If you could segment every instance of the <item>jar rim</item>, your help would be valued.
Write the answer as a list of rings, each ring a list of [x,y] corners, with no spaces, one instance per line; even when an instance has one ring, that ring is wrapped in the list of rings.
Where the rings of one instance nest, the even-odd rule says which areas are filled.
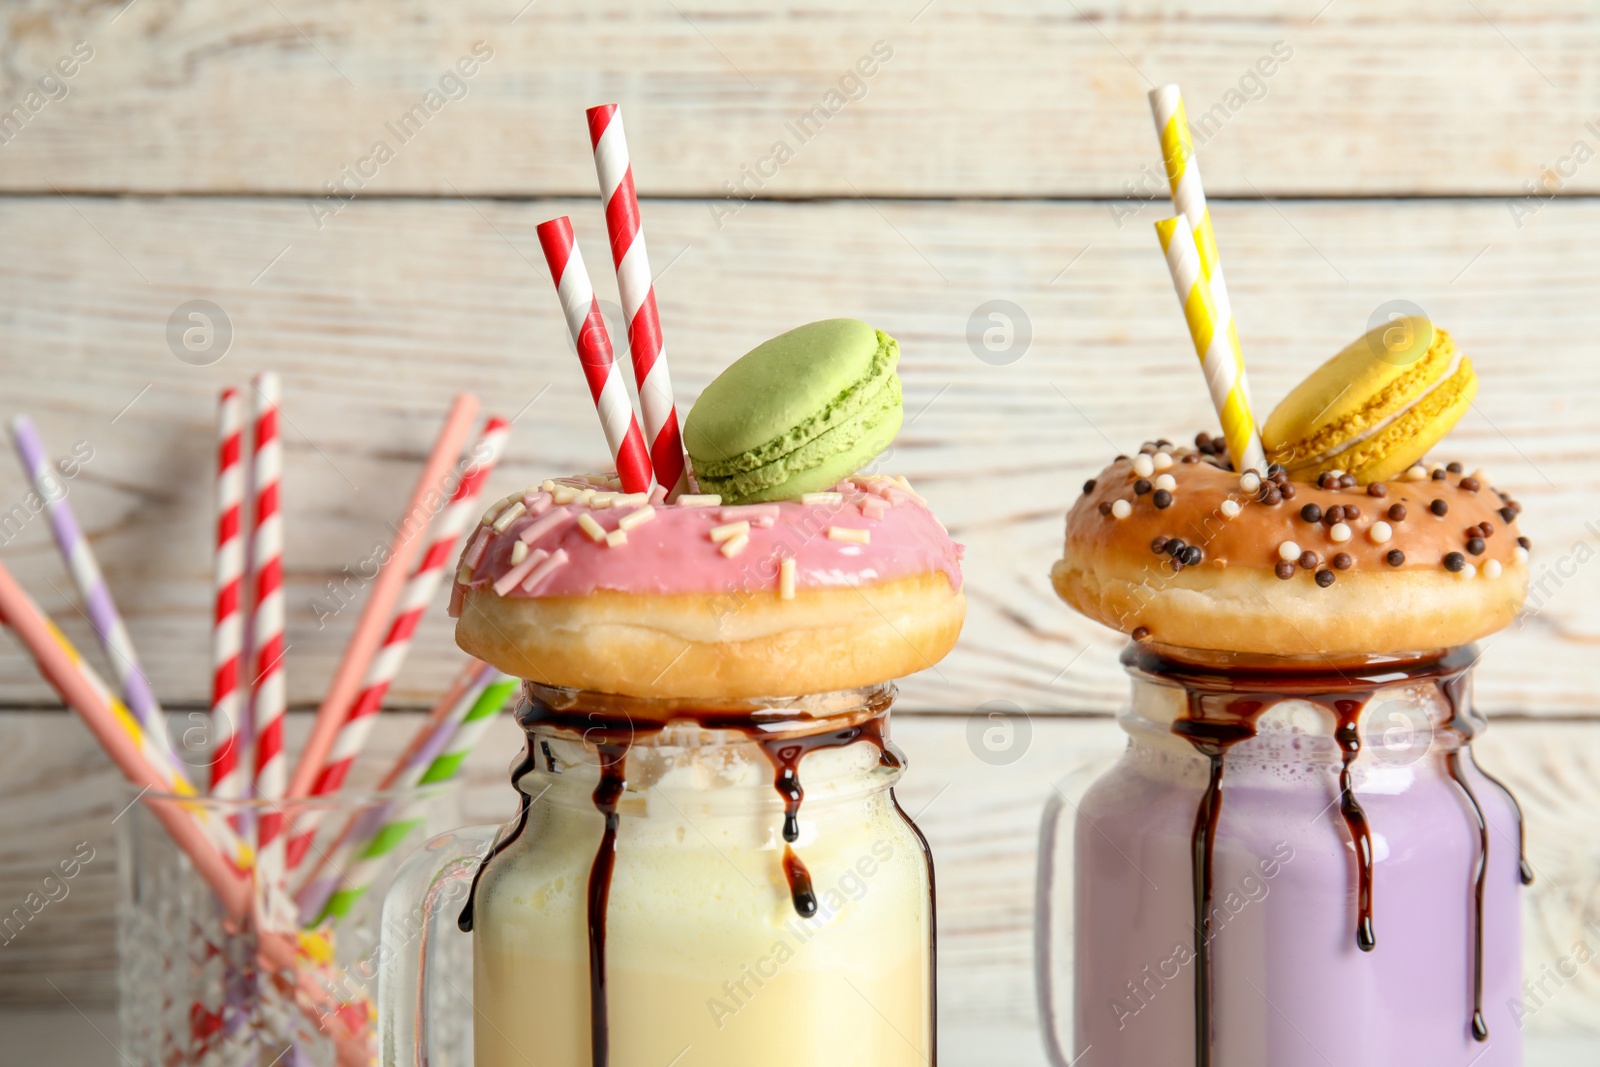
[[[1482,653],[1476,643],[1411,653],[1352,656],[1277,656],[1212,652],[1146,642],[1129,642],[1119,657],[1125,671],[1135,679],[1205,692],[1250,692],[1288,696],[1308,691],[1331,692],[1371,689],[1410,682],[1447,680],[1469,672]]]

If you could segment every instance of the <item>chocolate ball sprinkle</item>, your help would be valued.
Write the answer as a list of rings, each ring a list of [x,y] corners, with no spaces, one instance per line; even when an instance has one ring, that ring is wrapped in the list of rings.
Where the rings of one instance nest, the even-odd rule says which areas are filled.
[[[1387,514],[1390,520],[1395,521],[1401,521],[1406,518],[1407,510],[1404,504],[1400,503],[1395,503],[1389,507]]]
[[[1143,495],[1151,492],[1153,487],[1150,480],[1143,478],[1139,478],[1133,484],[1133,489],[1136,495]]]
[[[1152,539],[1150,546],[1152,552],[1158,554],[1164,554],[1170,539],[1163,535],[1158,535]]]
[[[1342,506],[1338,505],[1333,505],[1323,511],[1322,521],[1326,524],[1330,526],[1344,520],[1344,510]]]
[[[1343,505],[1343,516],[1345,521],[1361,517],[1360,509],[1357,505],[1351,504]]]
[[[1443,481],[1447,476],[1445,470],[1441,468],[1431,472],[1431,476],[1432,480]]]
[[[1354,488],[1357,484],[1357,478],[1352,474],[1342,474],[1339,480],[1340,488]]]
[[[1180,538],[1172,538],[1167,543],[1164,550],[1170,555],[1175,556],[1183,551],[1187,547],[1187,542]]]
[[[1211,446],[1212,437],[1209,433],[1202,431],[1197,433],[1194,439],[1194,443],[1196,448],[1202,451],[1208,451]]]
[[[1446,569],[1451,572],[1459,572],[1463,570],[1466,564],[1465,557],[1459,552],[1450,552],[1444,556],[1442,562]]]
[[[1152,501],[1158,509],[1164,509],[1171,506],[1173,502],[1173,496],[1170,491],[1164,489],[1156,490],[1152,495]]]
[[[1110,501],[1101,501],[1098,506],[1098,510],[1101,515],[1109,517],[1111,514],[1112,509]]]
[[[1193,464],[1201,462],[1201,455],[1197,452],[1186,453],[1181,457],[1181,462],[1185,464]]]
[[[1458,461],[1453,461],[1448,463],[1445,469],[1450,473],[1454,473],[1458,474],[1463,472],[1464,468],[1462,463]]]
[[[1432,500],[1429,506],[1432,513],[1437,516],[1444,516],[1449,511],[1448,502],[1437,498]]]
[[[1319,555],[1315,551],[1309,550],[1305,550],[1300,555],[1297,562],[1302,569],[1311,570],[1315,569],[1321,562]]]
[[[1182,572],[1185,565],[1181,554],[1172,556],[1168,561],[1168,565],[1174,573]]]
[[[1180,557],[1185,566],[1195,566],[1202,562],[1204,555],[1203,550],[1198,546],[1191,545],[1184,550]]]
[[[1295,573],[1295,565],[1288,561],[1280,561],[1275,566],[1276,576],[1280,579],[1287,580],[1293,577]]]
[[[1260,494],[1260,502],[1268,506],[1276,506],[1281,504],[1283,497],[1280,489],[1269,484],[1264,486]]]
[[[1489,521],[1485,520],[1479,524],[1478,528],[1481,535],[1486,538],[1493,535],[1495,528]]]
[[[1148,627],[1140,626],[1134,629],[1130,636],[1135,641],[1143,641],[1149,638],[1151,632]]]
[[[1323,512],[1320,506],[1315,503],[1308,503],[1301,508],[1300,515],[1303,521],[1314,524],[1321,521]]]
[[[1519,546],[1526,550],[1531,550],[1531,540],[1526,536],[1518,536],[1517,541]]]
[[[1266,474],[1270,478],[1275,478],[1280,474],[1286,475],[1287,469],[1282,465],[1271,461],[1268,465]]]
[[[1093,492],[1096,487],[1097,483],[1095,479],[1088,479],[1083,486],[1083,493],[1086,494]]]
[[[1333,571],[1326,568],[1316,571],[1315,580],[1318,586],[1325,588],[1334,584],[1336,577]]]
[[[1486,543],[1483,538],[1474,536],[1466,542],[1466,548],[1469,553],[1473,555],[1482,555],[1486,549]]]
[[[1405,555],[1403,551],[1399,549],[1391,549],[1386,556],[1386,562],[1393,567],[1400,567],[1405,561]]]
[[[1338,481],[1337,477],[1330,472],[1324,472],[1318,476],[1317,483],[1318,487],[1322,489],[1332,489],[1337,488]]]
[[[1513,522],[1517,516],[1515,511],[1511,507],[1507,506],[1499,509],[1499,514],[1503,522],[1509,524]]]
[[[1347,553],[1341,552],[1334,555],[1330,561],[1335,569],[1340,570],[1348,570],[1353,564],[1353,558]]]
[[[1469,476],[1461,479],[1458,483],[1459,488],[1471,492],[1478,492],[1481,488],[1481,483],[1475,478]]]
[[[1367,490],[1368,495],[1377,498],[1381,498],[1387,496],[1388,492],[1387,486],[1379,481],[1368,485]]]
[[[1291,499],[1297,494],[1297,487],[1291,482],[1286,481],[1280,485],[1280,491],[1282,498],[1286,500]]]
[[[1156,441],[1157,446],[1162,449],[1170,449],[1174,444],[1168,439],[1163,438]]]

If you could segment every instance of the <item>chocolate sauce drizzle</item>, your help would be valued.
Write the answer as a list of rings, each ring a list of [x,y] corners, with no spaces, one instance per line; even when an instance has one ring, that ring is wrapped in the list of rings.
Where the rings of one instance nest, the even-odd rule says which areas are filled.
[[[1518,822],[1519,867],[1522,884],[1530,884],[1534,874],[1524,852],[1525,834],[1520,806],[1505,784],[1482,771],[1467,746],[1478,732],[1466,700],[1467,673],[1477,657],[1472,646],[1450,649],[1440,655],[1411,660],[1375,661],[1345,668],[1245,666],[1210,668],[1169,658],[1145,646],[1129,646],[1122,658],[1129,671],[1181,686],[1187,694],[1187,711],[1171,728],[1209,761],[1208,783],[1198,805],[1191,838],[1191,869],[1194,903],[1193,922],[1196,945],[1195,1022],[1195,1067],[1211,1067],[1213,1038],[1213,972],[1211,917],[1214,904],[1214,850],[1222,810],[1225,755],[1232,746],[1255,735],[1258,717],[1278,699],[1297,698],[1323,705],[1336,717],[1334,737],[1340,751],[1339,810],[1355,852],[1357,873],[1356,944],[1365,953],[1377,945],[1373,916],[1373,855],[1369,821],[1353,789],[1352,766],[1361,753],[1359,717],[1379,689],[1410,681],[1435,681],[1451,715],[1447,726],[1459,735],[1462,744],[1445,754],[1446,771],[1468,801],[1480,838],[1473,869],[1474,919],[1472,954],[1474,991],[1470,1028],[1476,1041],[1488,1041],[1488,1028],[1483,1014],[1484,900],[1489,854],[1489,826],[1463,767],[1466,761],[1507,796]]]
[[[582,710],[562,711],[539,699],[538,688],[529,682],[516,716],[529,737],[528,752],[511,773],[513,786],[536,766],[533,729],[541,725],[572,730],[594,744],[600,757],[600,778],[591,799],[604,818],[604,831],[591,868],[587,895],[592,1067],[607,1067],[609,1060],[609,1027],[606,979],[607,911],[617,852],[620,801],[626,789],[626,758],[637,735],[658,733],[669,721],[693,721],[704,729],[737,731],[758,744],[775,769],[774,786],[784,803],[782,866],[796,913],[805,920],[817,915],[818,903],[809,872],[793,847],[800,837],[800,809],[805,796],[799,773],[800,763],[808,753],[867,741],[878,749],[880,766],[901,769],[904,763],[886,736],[886,720],[892,689],[869,699],[864,710],[869,717],[849,727],[789,737],[789,731],[804,728],[807,722],[783,714],[674,706],[670,718],[638,725],[624,713],[619,718]],[[472,931],[477,888],[491,861],[516,841],[527,827],[532,799],[523,791],[518,819],[479,863],[457,926],[464,932]],[[926,860],[931,909],[934,891],[932,859],[927,840],[901,808],[891,788],[890,801],[917,838]],[[937,935],[930,929],[930,1006],[937,1017],[933,965]],[[547,740],[539,743],[548,771],[559,771]],[[931,1028],[930,1065],[936,1064],[936,1022]]]

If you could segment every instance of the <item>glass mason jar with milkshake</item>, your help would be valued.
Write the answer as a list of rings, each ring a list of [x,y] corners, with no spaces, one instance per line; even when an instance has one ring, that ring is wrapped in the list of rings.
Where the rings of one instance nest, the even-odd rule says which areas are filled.
[[[1423,459],[1457,421],[1477,389],[1473,370],[1444,331],[1414,321],[1413,349],[1399,354],[1379,330],[1350,345],[1289,394],[1262,427],[1263,465],[1246,471],[1222,441],[1201,433],[1190,448],[1159,439],[1111,462],[1072,505],[1052,584],[1071,606],[1133,638],[1122,657],[1134,690],[1120,721],[1130,738],[1123,756],[1074,801],[1051,806],[1041,862],[1040,991],[1053,1059],[1066,1064],[1092,1047],[1091,1062],[1107,1067],[1186,1064],[1255,1067],[1361,1064],[1365,1067],[1515,1067],[1522,1062],[1515,1011],[1520,995],[1520,887],[1533,877],[1522,855],[1521,812],[1508,789],[1478,765],[1470,744],[1485,724],[1471,705],[1471,674],[1482,640],[1512,621],[1526,594],[1528,541],[1516,529],[1520,506],[1482,471]]]
[[[937,662],[952,648],[964,615],[958,548],[905,480],[860,472],[891,440],[901,421],[896,342],[859,321],[831,320],[797,328],[752,350],[707,387],[683,426],[698,492],[637,491],[610,474],[550,480],[496,503],[464,553],[456,584],[457,641],[468,652],[526,681],[517,713],[527,746],[513,773],[521,813],[498,832],[467,832],[418,856],[388,906],[443,911],[472,935],[471,1007],[427,973],[466,937],[443,925],[393,958],[379,1005],[385,1064],[437,1062],[447,1019],[470,1011],[477,1067],[698,1064],[707,1067],[928,1064],[934,1062],[933,871],[925,840],[893,798],[905,760],[889,738],[894,679]]]

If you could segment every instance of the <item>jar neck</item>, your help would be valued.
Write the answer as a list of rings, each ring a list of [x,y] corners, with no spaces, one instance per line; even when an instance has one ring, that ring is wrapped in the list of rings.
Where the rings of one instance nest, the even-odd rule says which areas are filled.
[[[635,793],[657,788],[703,791],[756,786],[785,798],[799,795],[802,762],[807,786],[852,795],[888,788],[903,772],[904,758],[889,737],[890,708],[896,691],[893,683],[793,697],[719,700],[633,697],[548,686],[527,681],[515,714],[528,737],[529,759],[535,777],[566,776],[572,784],[597,777],[610,780],[615,788]],[[525,780],[521,785],[525,793],[534,783]]]
[[[1449,750],[1469,744],[1484,723],[1472,710],[1470,696],[1471,671],[1479,652],[1471,645],[1425,653],[1344,658],[1241,656],[1147,644],[1129,644],[1121,660],[1132,680],[1132,701],[1121,722],[1135,740],[1186,748],[1202,756],[1215,756],[1239,744],[1282,761],[1313,760],[1400,738],[1409,749],[1420,744]],[[1256,745],[1257,738],[1269,733],[1282,737],[1310,737],[1306,744]]]

